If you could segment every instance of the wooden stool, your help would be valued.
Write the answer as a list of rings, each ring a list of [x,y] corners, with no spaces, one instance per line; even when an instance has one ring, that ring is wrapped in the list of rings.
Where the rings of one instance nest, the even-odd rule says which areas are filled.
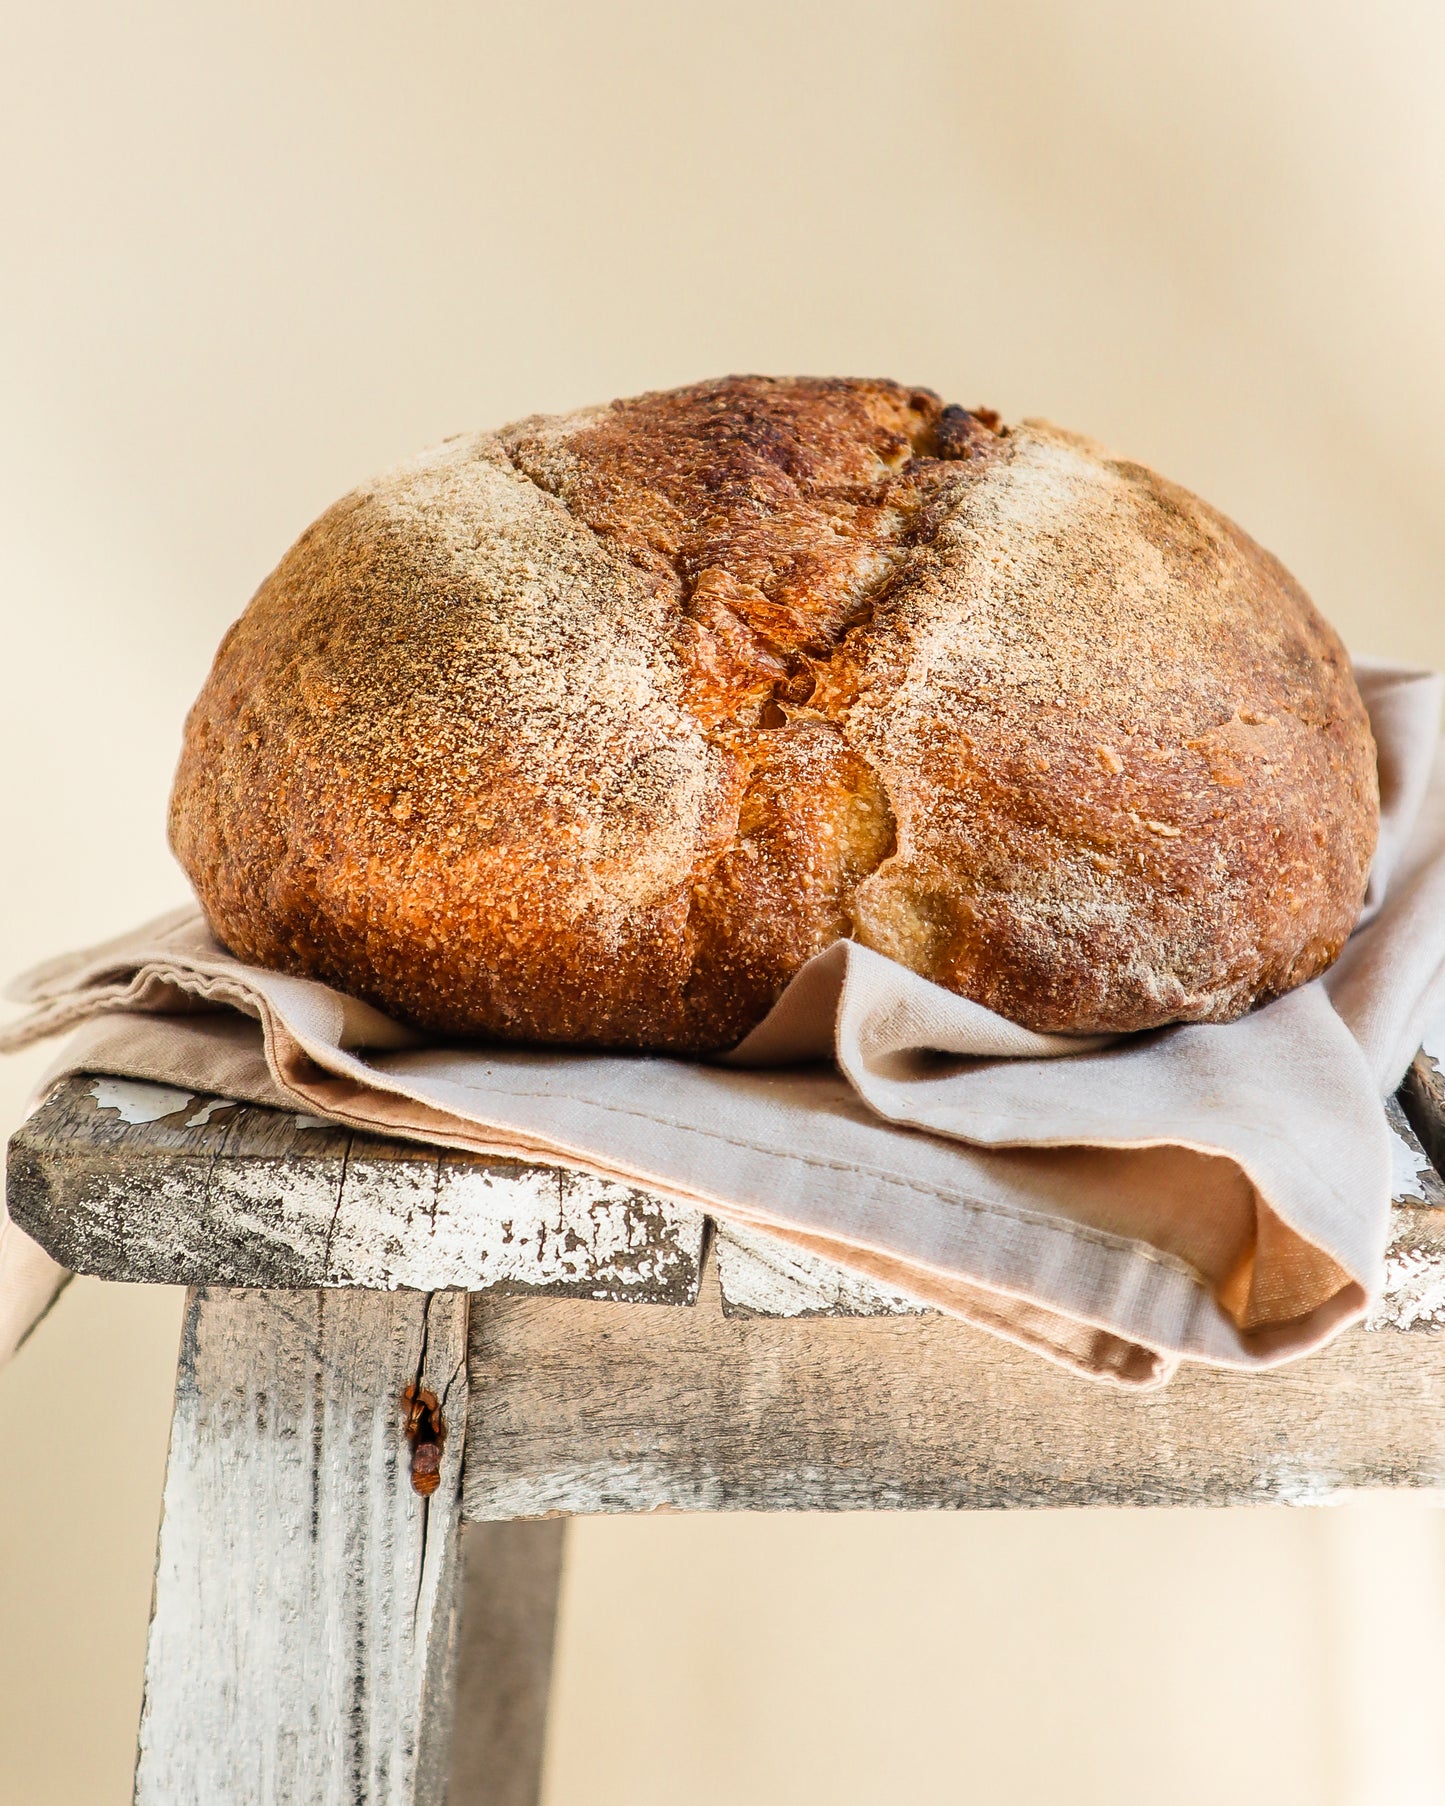
[[[1399,1158],[1387,1293],[1373,1320],[1309,1359],[1262,1376],[1188,1368],[1165,1390],[1136,1396],[1089,1384],[965,1325],[658,1197],[572,1170],[485,1159],[343,1132],[319,1120],[127,1081],[82,1077],[62,1082],[11,1141],[9,1203],[14,1218],[56,1258],[83,1274],[188,1285],[149,1641],[135,1798],[143,1806],[353,1802],[533,1806],[538,1793],[565,1516],[581,1513],[678,1509],[912,1509],[1124,1504],[1314,1503],[1363,1488],[1445,1488],[1445,1339],[1416,1331],[1445,1324],[1445,1189],[1396,1104],[1390,1105]],[[1421,1056],[1403,1096],[1437,1163],[1445,1152],[1445,1100],[1434,1064]]]

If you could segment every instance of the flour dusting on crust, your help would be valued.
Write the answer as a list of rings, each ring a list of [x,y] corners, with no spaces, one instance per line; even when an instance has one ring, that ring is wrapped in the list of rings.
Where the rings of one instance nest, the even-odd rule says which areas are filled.
[[[451,440],[343,499],[300,539],[227,637],[190,719],[172,803],[172,840],[222,941],[256,963],[314,975],[439,1033],[702,1052],[738,1041],[810,955],[848,934],[1033,1028],[1095,1030],[1231,1017],[1327,966],[1357,916],[1378,817],[1372,742],[1342,647],[1285,571],[1225,518],[1150,472],[1040,422],[1004,429],[993,414],[884,381],[738,377]]]

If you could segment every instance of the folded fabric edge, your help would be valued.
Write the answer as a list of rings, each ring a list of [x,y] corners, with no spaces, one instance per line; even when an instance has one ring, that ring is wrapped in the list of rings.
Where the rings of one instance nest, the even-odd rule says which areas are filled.
[[[1127,1373],[1125,1385],[1163,1383],[1160,1364],[1188,1359],[1211,1365],[1249,1369],[1277,1365],[1309,1351],[1365,1309],[1363,1288],[1347,1289],[1302,1322],[1242,1333],[1221,1309],[1203,1279],[1181,1262],[1163,1258],[1154,1248],[1091,1233],[1085,1238],[1090,1256],[1105,1275],[1117,1308],[1109,1313],[1058,1304],[1078,1260],[1078,1239],[1064,1224],[1039,1219],[1052,1284],[1046,1294],[1029,1277],[960,1249],[973,1275],[970,1280],[877,1243],[833,1241],[808,1228],[706,1193],[678,1186],[669,1176],[611,1164],[588,1151],[516,1133],[488,1134],[472,1121],[415,1097],[403,1080],[368,1067],[354,1077],[355,1057],[325,1046],[310,1053],[264,1008],[259,1012],[264,1054],[250,1083],[241,1085],[228,1073],[229,1092],[257,1103],[304,1109],[346,1128],[506,1159],[571,1165],[617,1183],[641,1185],[723,1221],[736,1221],[802,1247],[824,1247],[833,1263],[997,1332],[1011,1324],[1011,1338],[1096,1379],[1108,1371]],[[191,1076],[177,1065],[159,1071],[156,1059],[126,1062],[105,1051],[99,1069],[122,1076],[186,1084]],[[47,1084],[66,1072],[93,1069],[67,1048],[47,1073]],[[181,1017],[168,1031],[216,1032]],[[1097,1345],[1081,1360],[1078,1344],[1091,1337]],[[986,1224],[997,1215],[982,1204],[977,1213]],[[1179,1332],[1173,1335],[1163,1333],[1166,1317]]]
[[[465,1153],[579,1168],[616,1183],[647,1188],[681,1206],[766,1235],[806,1255],[819,1258],[1005,1340],[1089,1380],[1131,1391],[1154,1389],[1166,1383],[1179,1366],[1178,1358],[1116,1334],[1108,1325],[1089,1323],[1052,1310],[1039,1300],[969,1284],[920,1264],[905,1263],[886,1252],[810,1234],[789,1224],[586,1157],[571,1157],[554,1148],[485,1137],[459,1119],[440,1119],[426,1126],[397,1122],[379,1125],[375,1116],[349,1111],[324,1089],[300,1088],[276,1080],[268,1067],[265,1081],[230,1085],[238,1100],[274,1108],[301,1109],[351,1131],[386,1135],[428,1146],[445,1145]],[[154,1061],[107,1057],[103,1063],[61,1055],[45,1075],[43,1090],[66,1076],[113,1077],[184,1086],[187,1075],[177,1070],[158,1072]],[[12,1223],[7,1226],[60,1274],[60,1286],[72,1277]],[[18,1346],[29,1328],[9,1345],[0,1323],[0,1360],[7,1346]],[[34,1321],[48,1309],[53,1297],[46,1299]]]
[[[108,972],[129,972],[136,964],[132,951],[139,941],[163,937],[189,925],[204,922],[203,913],[195,902],[171,909],[120,936],[48,958],[9,978],[0,989],[0,996],[17,1003],[35,1005],[72,992],[79,983],[91,983]],[[38,1031],[30,1038],[39,1039],[46,1031]]]

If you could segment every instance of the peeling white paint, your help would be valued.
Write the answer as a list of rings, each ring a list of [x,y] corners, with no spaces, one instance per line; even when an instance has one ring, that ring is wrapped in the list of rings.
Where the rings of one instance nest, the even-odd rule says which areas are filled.
[[[1396,1204],[1437,1209],[1445,1205],[1445,1188],[1398,1097],[1391,1097],[1386,1101],[1385,1116],[1390,1139],[1392,1172],[1391,1195]]]
[[[1366,1328],[1407,1330],[1420,1327],[1445,1325],[1445,1266],[1437,1252],[1413,1248],[1392,1248],[1386,1255],[1383,1293],[1366,1320]]]
[[[100,1109],[115,1110],[126,1123],[136,1125],[159,1121],[188,1107],[194,1099],[194,1093],[151,1083],[112,1078],[96,1078],[91,1081],[90,1092]]]
[[[1408,1139],[1392,1122],[1390,1128],[1391,1165],[1391,1195],[1396,1201],[1411,1200],[1422,1203],[1428,1200],[1434,1175],[1433,1169],[1423,1151],[1411,1135]]]
[[[205,1103],[200,1110],[186,1119],[185,1128],[197,1128],[203,1126],[210,1121],[213,1114],[219,1110],[239,1107],[237,1100],[225,1098],[212,1098]]]
[[[267,1269],[281,1283],[356,1286],[372,1289],[558,1291],[603,1299],[638,1298],[680,1302],[695,1295],[704,1235],[703,1212],[592,1175],[518,1163],[470,1161],[418,1146],[414,1157],[371,1162],[335,1151],[288,1161],[225,1154],[201,1170],[192,1163],[159,1163],[148,1177],[144,1209],[137,1212],[132,1177],[96,1175],[85,1202],[99,1247],[112,1248],[115,1222],[124,1220],[126,1269],[186,1278],[202,1272],[218,1278],[218,1240],[242,1246],[255,1284],[255,1264],[264,1248]]]
[[[351,1283],[374,1284],[384,1270],[387,1284],[419,1284],[549,1290],[567,1286],[599,1297],[666,1291],[675,1278],[685,1292],[692,1290],[701,1256],[704,1220],[700,1211],[582,1172],[547,1167],[430,1159],[419,1149],[417,1160],[376,1167],[350,1166],[343,1203],[331,1228],[330,1263],[353,1276]]]

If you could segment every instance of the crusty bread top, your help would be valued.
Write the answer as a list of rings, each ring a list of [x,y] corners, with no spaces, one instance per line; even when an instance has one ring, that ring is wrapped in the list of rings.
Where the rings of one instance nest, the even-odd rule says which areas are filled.
[[[293,548],[228,636],[190,720],[172,807],[172,839],[221,938],[242,957],[319,976],[441,1032],[693,1050],[727,1046],[748,1030],[810,953],[849,933],[1030,1026],[1080,1031],[1227,1018],[1323,969],[1343,945],[1362,898],[1377,816],[1373,745],[1342,647],[1285,570],[1215,510],[1149,472],[1040,422],[1013,429],[893,383],[732,378],[451,441],[338,503]]]

